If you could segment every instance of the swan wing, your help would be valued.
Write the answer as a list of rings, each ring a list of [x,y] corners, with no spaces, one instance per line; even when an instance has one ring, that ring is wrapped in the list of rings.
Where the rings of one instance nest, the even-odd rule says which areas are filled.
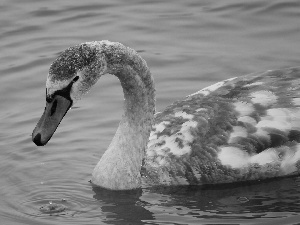
[[[291,68],[286,69],[253,74],[227,80],[218,83],[189,96],[183,100],[175,102],[160,113],[156,114],[155,121],[150,136],[142,169],[142,175],[153,183],[171,185],[226,183],[290,175],[299,173],[300,151],[300,68]]]

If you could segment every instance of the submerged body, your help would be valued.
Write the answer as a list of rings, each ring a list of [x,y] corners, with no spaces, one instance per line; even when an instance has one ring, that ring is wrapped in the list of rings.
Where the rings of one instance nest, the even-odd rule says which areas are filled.
[[[293,68],[248,75],[223,81],[202,90],[170,105],[162,112],[155,114],[155,92],[153,79],[145,61],[133,50],[120,44],[107,41],[101,41],[82,44],[68,49],[51,65],[46,85],[47,95],[47,102],[44,114],[38,123],[33,133],[33,141],[38,145],[45,145],[51,137],[64,115],[73,104],[96,83],[101,76],[108,73],[117,76],[121,83],[125,97],[124,106],[124,112],[118,129],[110,145],[94,169],[92,183],[110,189],[122,190],[155,185],[195,185],[236,182],[299,174],[300,150],[300,68]]]

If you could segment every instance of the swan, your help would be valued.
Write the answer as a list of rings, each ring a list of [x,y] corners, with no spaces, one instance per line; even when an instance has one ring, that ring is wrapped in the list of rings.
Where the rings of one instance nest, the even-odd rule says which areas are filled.
[[[117,42],[103,41],[94,41],[80,44],[67,49],[51,64],[46,83],[46,107],[32,134],[32,140],[38,146],[44,145],[48,142],[66,113],[98,80],[102,75],[109,74],[115,75],[120,81],[124,95],[124,112],[117,130],[109,146],[97,164],[92,174],[92,183],[107,189],[116,190],[124,190],[155,186],[196,185],[229,183],[295,175],[300,173],[300,67],[255,73],[222,81],[201,90],[173,103],[161,112],[155,112],[155,91],[153,79],[145,61],[132,49]]]

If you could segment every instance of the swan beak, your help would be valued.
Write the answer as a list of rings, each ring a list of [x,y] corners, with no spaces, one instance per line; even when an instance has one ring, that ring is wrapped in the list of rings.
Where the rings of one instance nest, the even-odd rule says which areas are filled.
[[[56,95],[52,100],[51,102],[46,102],[46,106],[43,114],[37,124],[32,134],[32,141],[38,146],[44,146],[51,138],[60,123],[64,116],[70,108],[72,104],[72,100],[66,98],[60,95]]]

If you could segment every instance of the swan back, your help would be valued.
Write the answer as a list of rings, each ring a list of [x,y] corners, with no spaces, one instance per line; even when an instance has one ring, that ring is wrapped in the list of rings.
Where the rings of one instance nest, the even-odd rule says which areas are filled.
[[[229,79],[218,83],[189,96],[185,99],[174,103],[166,108],[163,112],[156,114],[155,121],[150,136],[143,169],[144,176],[153,183],[171,185],[225,183],[246,180],[265,179],[263,178],[282,176],[299,173],[300,147],[300,67],[288,69],[248,75],[243,77]]]

